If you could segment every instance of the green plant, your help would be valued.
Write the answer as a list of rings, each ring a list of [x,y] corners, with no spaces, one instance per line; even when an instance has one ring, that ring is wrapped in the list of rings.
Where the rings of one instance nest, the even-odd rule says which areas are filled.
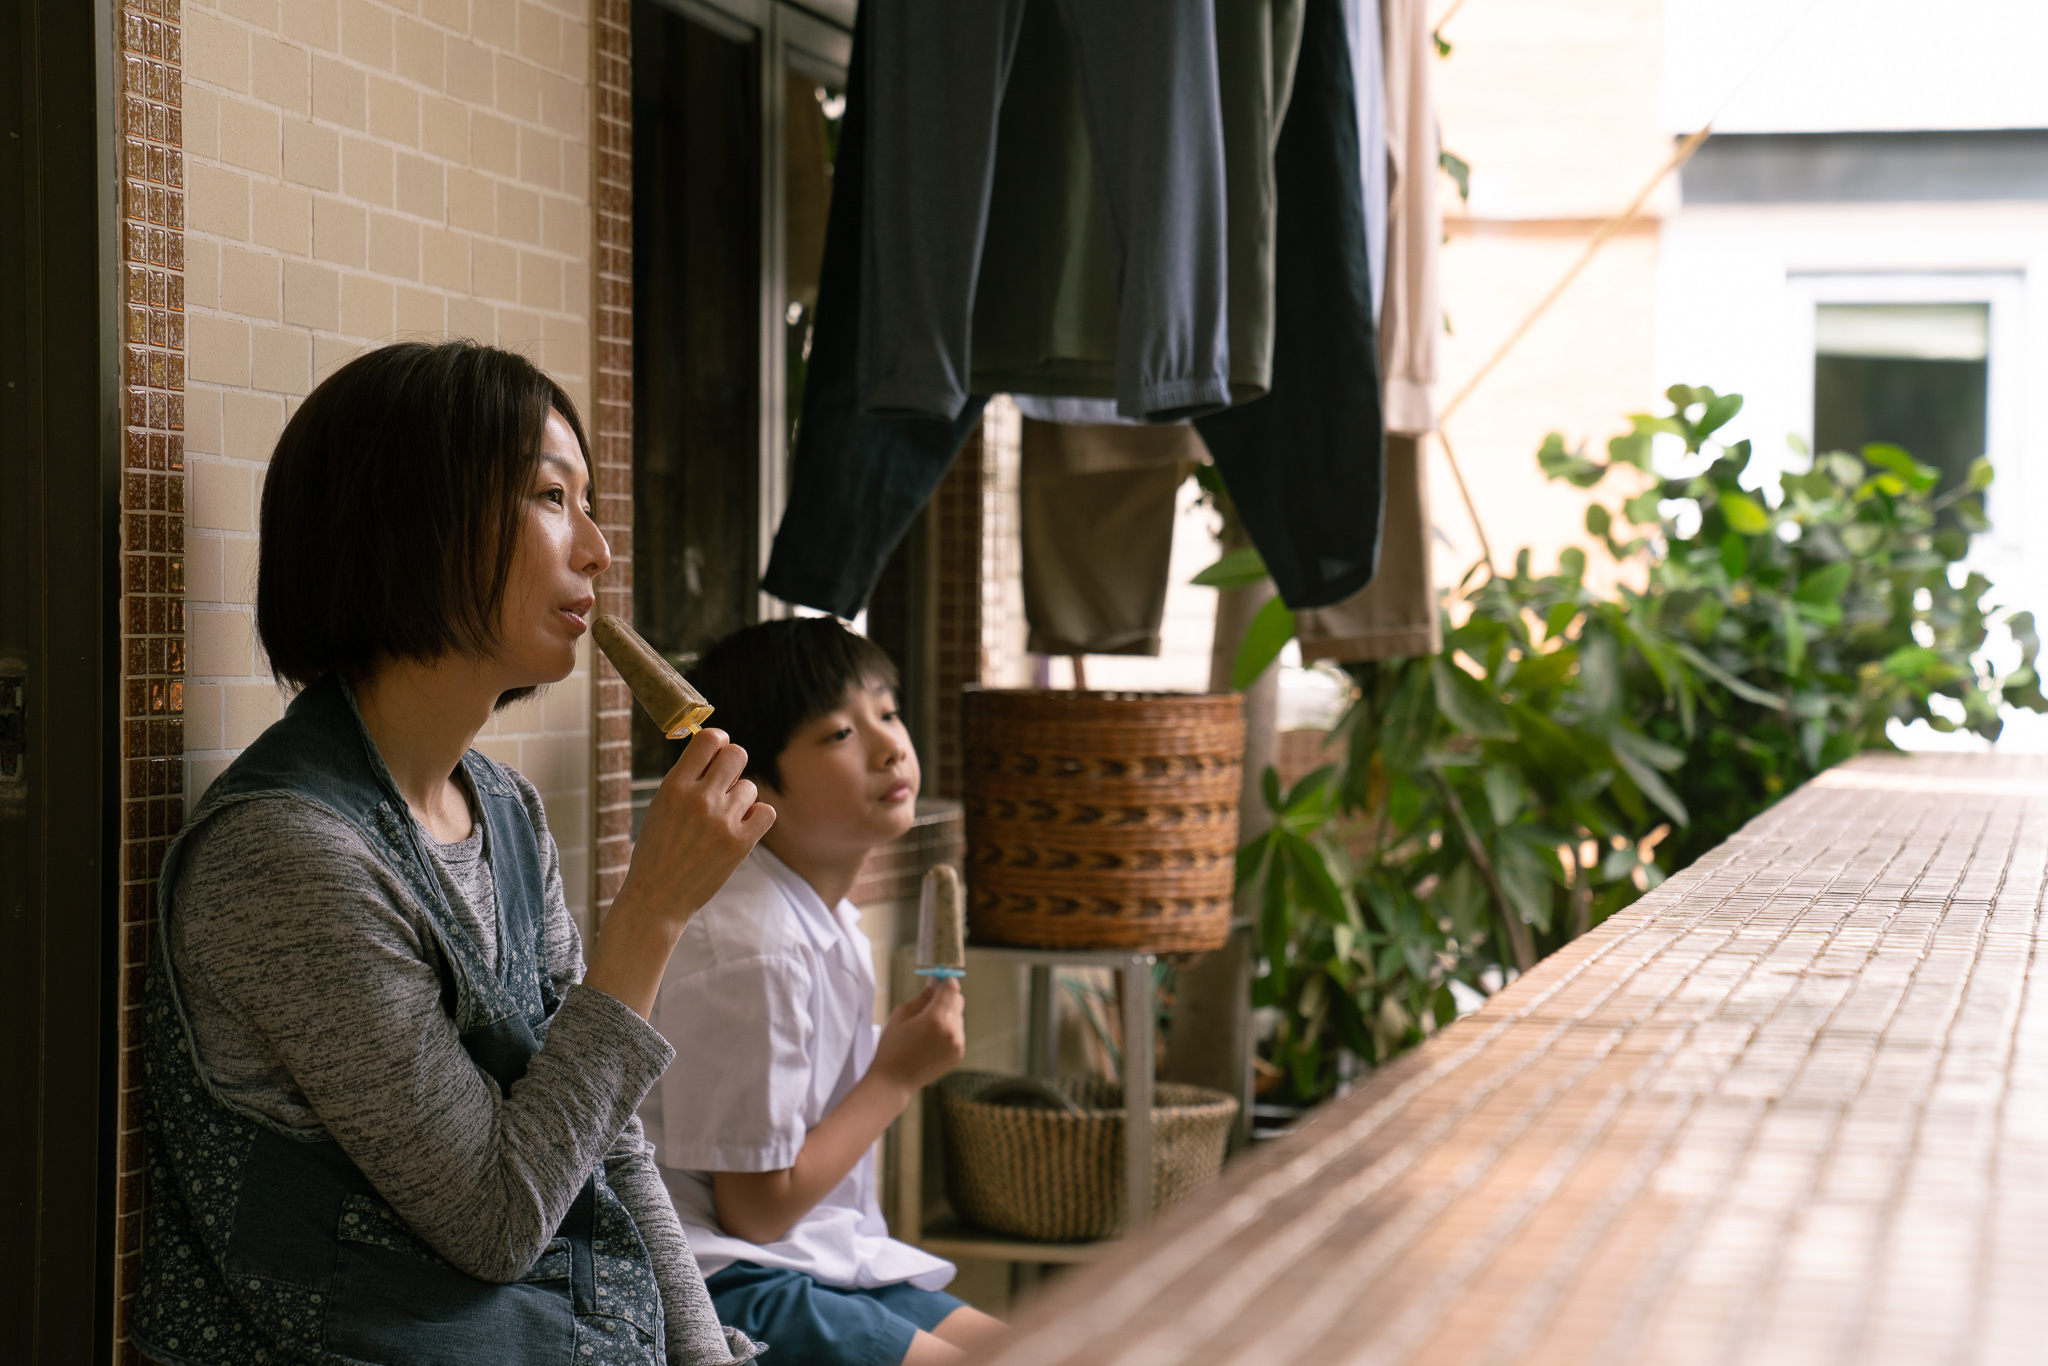
[[[1276,823],[1240,852],[1240,878],[1259,887],[1262,964],[1253,989],[1269,1025],[1261,1054],[1288,1099],[1312,1103],[1337,1085],[1343,1051],[1377,1064],[1455,1015],[1454,980],[1481,991],[1606,918],[1808,777],[1862,749],[1891,748],[1885,728],[1897,718],[1996,737],[2003,705],[2048,710],[2034,666],[2039,645],[2029,613],[2006,616],[2020,662],[2001,676],[1983,657],[1995,613],[1984,576],[1961,568],[1992,472],[1981,460],[1962,487],[1938,493],[1936,474],[1893,446],[1819,456],[1808,469],[1753,488],[1750,444],[1711,441],[1740,407],[1741,397],[1678,386],[1668,416],[1637,415],[1601,463],[1549,436],[1537,457],[1546,474],[1591,489],[1621,471],[1635,484],[1616,510],[1593,504],[1586,525],[1615,563],[1594,587],[1583,551],[1566,549],[1554,573],[1535,576],[1525,549],[1507,574],[1476,566],[1447,608],[1441,655],[1350,666],[1353,700],[1329,739],[1335,761],[1284,792],[1270,771],[1264,789]],[[1245,682],[1270,665],[1292,630],[1281,607],[1249,633],[1235,674]],[[1255,571],[1237,551],[1198,580],[1228,586]],[[1683,448],[1671,474],[1652,474],[1651,445],[1667,433]]]

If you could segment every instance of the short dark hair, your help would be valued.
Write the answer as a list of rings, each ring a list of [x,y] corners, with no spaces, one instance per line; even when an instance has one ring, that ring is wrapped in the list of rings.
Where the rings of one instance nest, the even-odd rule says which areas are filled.
[[[880,646],[831,617],[800,617],[762,622],[730,634],[706,651],[689,672],[689,679],[716,709],[708,724],[723,730],[749,754],[747,777],[780,789],[779,759],[796,730],[839,705],[851,687],[877,683],[896,689],[898,670]]]
[[[269,465],[261,505],[256,625],[275,676],[302,687],[335,670],[357,676],[387,658],[433,662],[451,653],[483,655],[496,646],[496,618],[513,562],[550,409],[565,418],[589,467],[589,447],[575,405],[561,387],[525,357],[498,348],[462,340],[388,345],[348,362],[316,387],[285,426]]]

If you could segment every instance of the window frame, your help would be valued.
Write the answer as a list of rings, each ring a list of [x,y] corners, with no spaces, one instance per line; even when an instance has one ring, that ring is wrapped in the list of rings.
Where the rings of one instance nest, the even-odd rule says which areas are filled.
[[[1938,304],[1983,305],[1987,307],[1986,447],[1997,477],[1985,500],[1991,531],[1974,539],[1966,564],[1980,570],[2018,606],[2030,605],[2016,597],[2035,577],[2028,563],[2025,528],[2048,516],[2048,471],[2029,469],[2024,435],[2025,275],[2021,270],[1964,269],[1904,271],[1788,271],[1786,341],[1805,366],[1804,379],[1793,391],[1795,428],[1811,447],[1814,428],[1813,368],[1819,305],[1893,305]]]
[[[851,63],[854,4],[820,3],[830,18],[782,0],[654,0],[665,8],[737,41],[753,43],[759,56],[760,186],[758,412],[757,579],[764,574],[788,493],[787,352],[784,313],[787,284],[786,143],[788,133],[783,79],[791,68],[844,86]],[[771,595],[757,591],[757,619],[764,620],[791,615],[792,607]]]
[[[758,589],[788,495],[787,330],[784,320],[787,286],[786,146],[788,133],[783,81],[791,69],[844,86],[852,59],[853,0],[822,0],[811,10],[780,0],[652,0],[656,5],[732,41],[752,45],[757,53],[759,200],[757,359],[756,538],[756,620],[792,616],[794,607]],[[632,831],[635,838],[660,778],[632,778]]]

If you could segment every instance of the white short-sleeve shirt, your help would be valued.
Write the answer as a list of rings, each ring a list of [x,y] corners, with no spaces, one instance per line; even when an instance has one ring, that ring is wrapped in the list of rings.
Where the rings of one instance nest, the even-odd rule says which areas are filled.
[[[639,1110],[680,1220],[705,1276],[740,1261],[801,1271],[828,1285],[868,1288],[908,1281],[922,1289],[939,1290],[954,1276],[954,1265],[889,1237],[879,1204],[872,1151],[779,1241],[761,1246],[727,1234],[717,1226],[711,1173],[778,1171],[793,1165],[808,1133],[845,1097],[873,1061],[879,1029],[873,1022],[876,981],[869,946],[849,901],[829,909],[814,889],[763,846],[759,846],[689,924],[668,964],[651,1021],[676,1049],[676,1058]]]

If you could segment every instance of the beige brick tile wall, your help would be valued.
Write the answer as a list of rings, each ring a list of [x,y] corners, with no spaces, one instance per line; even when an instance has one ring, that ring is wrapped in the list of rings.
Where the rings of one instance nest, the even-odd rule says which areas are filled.
[[[551,372],[589,413],[591,361],[590,0],[187,0],[184,123],[187,159],[188,465],[188,792],[196,794],[282,710],[253,631],[255,532],[265,464],[282,425],[315,381],[364,349],[393,340],[463,335],[519,349]],[[562,854],[570,905],[583,915],[590,893],[591,693],[587,650],[572,678],[495,720],[478,747],[523,771],[541,789]]]

